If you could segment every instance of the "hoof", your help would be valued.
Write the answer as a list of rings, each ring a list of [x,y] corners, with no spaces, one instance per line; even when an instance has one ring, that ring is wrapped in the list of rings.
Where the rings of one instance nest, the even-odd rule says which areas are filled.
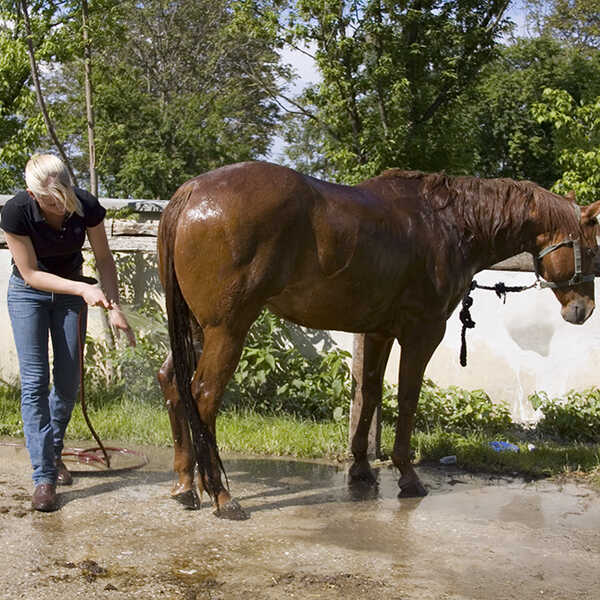
[[[401,478],[398,483],[400,490],[398,497],[404,498],[409,497],[422,497],[427,496],[428,492],[421,482],[417,479],[404,480],[404,478]]]
[[[349,482],[352,484],[360,484],[377,485],[377,479],[374,473],[371,469],[368,463],[354,463],[349,470]]]
[[[194,489],[191,489],[184,492],[178,493],[171,496],[172,498],[189,510],[196,510],[200,509],[201,505],[200,499],[198,495]]]
[[[237,500],[231,499],[222,506],[216,509],[213,514],[219,518],[224,519],[240,521],[249,519],[250,517],[248,513],[244,510]]]

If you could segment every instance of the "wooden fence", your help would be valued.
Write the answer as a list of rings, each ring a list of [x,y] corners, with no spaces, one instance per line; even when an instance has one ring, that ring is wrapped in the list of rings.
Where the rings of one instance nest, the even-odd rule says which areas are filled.
[[[116,252],[155,252],[157,231],[160,215],[167,202],[156,200],[131,200],[100,198],[101,204],[109,210],[128,209],[136,218],[105,218],[105,225],[110,248]],[[364,346],[364,335],[357,333],[354,337],[352,367],[353,384],[349,434],[351,438],[357,426],[363,400],[362,389],[364,366],[363,362]],[[529,272],[533,271],[533,257],[528,253],[523,253],[494,265],[490,269],[497,270],[518,271]],[[369,454],[371,458],[380,456],[381,415],[379,408],[372,421],[369,437]],[[0,229],[0,248],[7,248],[4,236]],[[0,196],[0,208],[11,196]]]

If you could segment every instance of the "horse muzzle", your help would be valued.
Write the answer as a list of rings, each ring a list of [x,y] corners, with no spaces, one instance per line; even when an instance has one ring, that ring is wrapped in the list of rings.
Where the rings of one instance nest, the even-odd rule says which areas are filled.
[[[578,298],[573,300],[561,309],[561,315],[564,320],[572,324],[582,324],[590,317],[594,310],[595,304],[592,300],[588,300],[584,298]]]

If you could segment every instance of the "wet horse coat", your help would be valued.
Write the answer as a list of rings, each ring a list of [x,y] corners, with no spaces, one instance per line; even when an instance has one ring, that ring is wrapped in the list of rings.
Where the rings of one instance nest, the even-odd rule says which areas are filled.
[[[366,454],[368,432],[373,412],[380,399],[383,370],[394,338],[402,347],[398,391],[398,416],[392,460],[401,472],[399,486],[404,494],[425,494],[409,458],[409,443],[425,366],[444,335],[447,320],[468,288],[474,273],[525,250],[537,255],[543,248],[573,236],[582,243],[584,273],[591,273],[596,246],[595,229],[600,202],[578,213],[575,204],[532,183],[391,170],[353,187],[328,183],[270,163],[248,162],[221,168],[183,183],[162,214],[158,240],[159,272],[165,290],[172,352],[158,375],[167,401],[175,443],[175,469],[180,478],[171,493],[187,502],[193,489],[194,448],[200,475],[199,486],[213,497],[220,515],[236,518],[243,514],[221,482],[221,467],[215,436],[215,421],[222,394],[237,365],[247,331],[264,306],[290,321],[313,328],[365,333],[363,407],[352,445],[354,462],[350,470],[351,478],[373,480]],[[583,323],[593,311],[593,281],[552,290],[562,306],[563,317],[571,323]],[[540,260],[540,276],[553,281],[569,280],[574,270],[573,250],[562,246]]]

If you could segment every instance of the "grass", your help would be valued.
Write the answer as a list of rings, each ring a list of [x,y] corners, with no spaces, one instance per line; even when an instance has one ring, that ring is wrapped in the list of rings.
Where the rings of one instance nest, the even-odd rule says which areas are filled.
[[[416,463],[438,464],[440,458],[447,455],[457,455],[457,466],[473,472],[516,474],[529,478],[574,476],[600,488],[600,444],[562,444],[554,442],[535,442],[536,448],[530,452],[525,442],[519,441],[510,433],[503,437],[474,433],[462,435],[436,430],[431,432],[414,432],[412,443]],[[251,412],[228,411],[220,414],[217,423],[219,446],[223,452],[343,461],[349,459],[347,421],[318,422],[302,420],[289,416],[267,416]],[[89,417],[100,438],[144,445],[167,446],[173,445],[167,410],[158,404],[121,399],[88,408]],[[18,393],[11,392],[0,394],[0,435],[18,437],[22,435]],[[88,440],[92,437],[82,415],[81,409],[77,405],[67,432],[67,439]],[[493,439],[505,439],[519,446],[520,452],[495,452],[488,444]],[[394,433],[392,427],[384,424],[382,432],[382,450],[384,454],[391,454]]]

